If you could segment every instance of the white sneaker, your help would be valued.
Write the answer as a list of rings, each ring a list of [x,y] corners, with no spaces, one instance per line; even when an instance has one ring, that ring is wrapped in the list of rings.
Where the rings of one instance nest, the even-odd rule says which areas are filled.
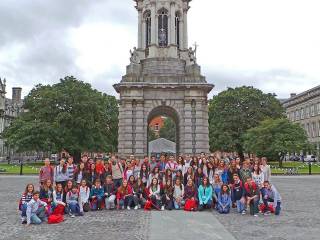
[[[138,208],[139,209],[141,209],[141,205],[139,203]]]
[[[165,207],[163,205],[161,208],[161,211],[164,211],[165,209]]]
[[[240,214],[245,215],[246,213],[246,211],[242,211],[242,213]]]
[[[258,214],[254,214],[254,217],[258,217]]]
[[[127,210],[131,210],[132,209],[128,206],[127,205]]]
[[[71,218],[75,218],[75,215],[73,214],[72,213]]]
[[[134,210],[137,210],[138,208],[138,206],[136,206],[135,205]]]

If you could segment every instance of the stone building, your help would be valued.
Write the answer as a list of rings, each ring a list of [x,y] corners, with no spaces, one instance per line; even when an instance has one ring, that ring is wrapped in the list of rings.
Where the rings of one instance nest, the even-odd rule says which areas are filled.
[[[214,86],[207,83],[205,77],[201,75],[200,67],[197,63],[196,48],[189,48],[188,41],[188,13],[191,0],[135,0],[138,16],[138,46],[130,50],[130,64],[127,68],[126,73],[119,84],[113,86],[120,95],[119,124],[119,142],[118,149],[119,155],[124,157],[134,153],[138,157],[148,154],[148,136],[147,131],[150,121],[155,117],[162,115],[172,118],[176,125],[176,153],[195,154],[202,152],[209,153],[208,118],[208,107],[207,96]]]
[[[22,88],[18,87],[16,87],[12,88],[12,99],[10,99],[6,98],[6,79],[1,79],[0,77],[0,135],[6,127],[10,125],[11,121],[15,118],[23,111],[22,107],[23,103],[21,96]],[[14,154],[13,150],[6,147],[4,143],[4,140],[0,138],[0,160],[4,160],[5,159],[9,156]]]
[[[291,94],[290,98],[282,102],[283,107],[285,108],[288,119],[292,121],[300,124],[305,130],[308,136],[310,142],[316,146],[318,156],[320,152],[320,86],[316,87],[306,91],[299,94]]]

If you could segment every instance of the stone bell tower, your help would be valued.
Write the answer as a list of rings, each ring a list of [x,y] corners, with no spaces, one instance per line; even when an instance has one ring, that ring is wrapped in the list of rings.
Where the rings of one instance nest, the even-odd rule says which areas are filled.
[[[200,67],[197,63],[196,54],[197,49],[188,48],[188,12],[191,0],[135,0],[138,16],[138,46],[130,50],[130,63],[127,67],[126,74],[119,83],[113,86],[120,95],[118,152],[120,156],[125,157],[131,154],[141,157],[148,154],[148,125],[153,118],[160,115],[166,115],[172,118],[176,124],[176,136],[177,154],[197,154],[203,152],[209,152],[208,121],[208,107],[207,96],[214,86],[207,83],[205,77],[201,75]]]

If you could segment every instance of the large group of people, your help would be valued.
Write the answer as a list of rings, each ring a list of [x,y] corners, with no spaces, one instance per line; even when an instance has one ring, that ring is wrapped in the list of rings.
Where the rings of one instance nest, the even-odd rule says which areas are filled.
[[[19,206],[23,223],[30,224],[39,224],[44,221],[63,219],[63,215],[67,214],[71,217],[83,216],[84,212],[101,210],[124,209],[166,210],[207,211],[214,210],[222,214],[228,214],[233,208],[240,214],[249,214],[255,216],[261,215],[280,214],[281,206],[281,196],[271,181],[271,170],[266,158],[247,158],[241,161],[239,157],[221,157],[202,153],[198,156],[178,156],[162,154],[158,160],[154,155],[149,159],[148,155],[142,160],[138,160],[132,155],[126,159],[120,159],[112,153],[106,160],[101,157],[91,158],[86,155],[82,156],[80,163],[75,165],[73,157],[61,158],[58,165],[52,166],[49,159],[44,159],[44,166],[40,168],[39,181],[39,192],[32,183],[27,185],[20,200]]]

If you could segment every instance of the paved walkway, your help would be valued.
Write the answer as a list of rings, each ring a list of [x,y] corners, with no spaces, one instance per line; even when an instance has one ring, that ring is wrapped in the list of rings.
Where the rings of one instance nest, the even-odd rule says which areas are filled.
[[[150,240],[177,239],[191,240],[195,239],[208,240],[236,240],[224,227],[211,212],[187,212],[180,210],[182,211],[151,211]]]

